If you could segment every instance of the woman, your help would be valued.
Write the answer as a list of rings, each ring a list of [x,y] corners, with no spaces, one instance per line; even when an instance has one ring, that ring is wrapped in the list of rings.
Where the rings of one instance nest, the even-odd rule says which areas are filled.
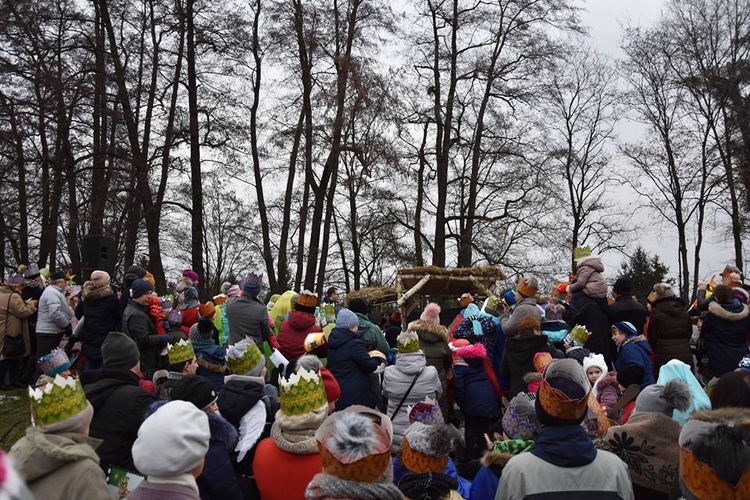
[[[23,277],[18,275],[11,275],[6,282],[0,286],[0,389],[7,389],[24,386],[20,383],[21,371],[21,359],[31,354],[28,318],[37,311],[36,305],[38,301],[33,299],[23,300],[20,294],[23,283]],[[17,353],[11,353],[6,345],[6,338],[12,337],[16,338],[20,335],[23,339],[23,349]],[[6,384],[6,375],[8,379]]]
[[[692,330],[686,305],[683,299],[676,297],[671,286],[665,283],[657,283],[653,287],[648,299],[649,318],[647,323],[646,334],[655,354],[655,370],[657,374],[661,366],[673,359],[678,359],[692,368],[693,362],[690,340],[692,334]]]
[[[83,299],[76,308],[75,316],[84,321],[81,327],[80,339],[82,343],[82,350],[86,360],[83,370],[98,369],[103,365],[101,347],[108,333],[120,330],[121,316],[119,302],[110,285],[110,275],[104,271],[97,270],[91,273],[91,280],[84,283],[82,295]]]
[[[747,334],[750,329],[749,309],[747,305],[741,304],[733,298],[733,289],[726,285],[718,285],[714,290],[714,301],[709,304],[709,312],[704,318],[700,333],[709,346],[709,368],[712,376],[718,378],[736,368],[748,349]]]

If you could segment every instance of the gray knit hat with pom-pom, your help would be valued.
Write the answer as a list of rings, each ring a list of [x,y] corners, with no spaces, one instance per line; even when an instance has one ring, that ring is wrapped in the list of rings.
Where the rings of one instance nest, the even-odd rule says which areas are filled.
[[[640,413],[663,413],[671,418],[674,410],[684,411],[688,409],[692,400],[692,395],[687,384],[680,380],[676,379],[668,381],[665,385],[650,385],[643,389],[638,396],[635,403],[635,412]]]

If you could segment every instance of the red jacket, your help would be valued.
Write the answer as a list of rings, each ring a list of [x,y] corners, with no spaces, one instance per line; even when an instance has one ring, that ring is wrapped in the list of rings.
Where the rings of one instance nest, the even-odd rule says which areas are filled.
[[[322,460],[319,453],[304,455],[291,454],[280,449],[272,438],[267,438],[258,443],[253,462],[253,474],[262,499],[267,500],[280,500],[301,499],[305,498],[305,491],[308,484],[316,474],[322,472]]]
[[[315,315],[306,312],[291,310],[287,320],[283,321],[277,337],[280,352],[289,360],[297,359],[306,353],[304,349],[304,341],[309,333],[316,333],[324,331],[319,325],[315,323]],[[319,356],[324,357],[325,353],[317,353]]]
[[[181,310],[182,320],[180,329],[187,335],[192,325],[197,323],[199,319],[198,306],[195,307]]]
[[[164,322],[165,316],[158,296],[152,293],[151,299],[148,306],[148,314],[154,324],[159,335],[165,335],[166,331],[164,327]]]

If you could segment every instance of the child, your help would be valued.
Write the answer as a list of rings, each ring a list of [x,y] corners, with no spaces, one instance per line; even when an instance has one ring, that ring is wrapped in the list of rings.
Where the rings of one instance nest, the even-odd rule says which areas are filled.
[[[594,353],[593,353],[583,359],[583,367],[585,372],[592,387],[592,391],[595,397],[598,395],[597,381],[609,372],[605,361],[603,355]]]
[[[565,310],[564,305],[560,303],[558,297],[559,291],[554,288],[550,300],[545,307],[545,312],[542,324],[542,333],[548,337],[549,341],[553,343],[556,347],[562,347],[562,343],[569,330],[569,325],[563,319],[563,314]]]
[[[599,256],[592,255],[589,247],[577,247],[574,251],[576,263],[576,275],[577,279],[569,285],[566,290],[571,296],[571,302],[574,302],[577,297],[583,294],[593,299],[606,299],[608,288],[607,282],[603,275],[604,267]]]
[[[637,331],[635,327],[632,323],[625,321],[614,322],[612,329],[612,338],[617,346],[619,353],[617,360],[615,364],[618,371],[630,365],[641,365],[644,369],[644,378],[640,385],[642,388],[655,383],[653,372],[653,365],[651,360],[652,350],[646,338],[642,335],[637,335]]]
[[[620,396],[619,386],[616,372],[610,371],[599,378],[596,385],[597,393],[596,397],[597,401],[602,407],[606,411],[614,407]]]

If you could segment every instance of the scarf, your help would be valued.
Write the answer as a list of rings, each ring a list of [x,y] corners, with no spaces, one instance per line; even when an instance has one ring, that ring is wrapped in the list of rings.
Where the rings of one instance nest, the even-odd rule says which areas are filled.
[[[383,482],[367,483],[348,481],[323,472],[316,475],[308,485],[305,495],[307,500],[345,499],[368,500],[403,500],[404,496],[396,486],[391,482],[387,481]]]
[[[589,464],[596,458],[597,452],[586,432],[580,425],[565,425],[561,426],[546,426],[540,430],[535,443],[535,447],[530,453],[549,463],[561,467],[577,467]]]
[[[323,407],[315,411],[292,417],[285,415],[279,411],[273,424],[271,430],[271,437],[280,449],[289,453],[301,455],[306,455],[318,453],[318,447],[315,433],[327,416],[327,407]]]

